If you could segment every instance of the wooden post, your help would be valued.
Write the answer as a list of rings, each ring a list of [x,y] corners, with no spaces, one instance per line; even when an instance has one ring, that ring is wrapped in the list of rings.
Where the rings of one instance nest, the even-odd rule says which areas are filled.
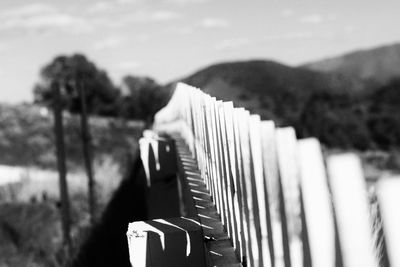
[[[264,176],[264,188],[268,236],[268,242],[271,258],[271,266],[278,267],[283,266],[283,261],[284,257],[282,241],[282,228],[279,207],[279,172],[277,163],[276,152],[275,129],[275,125],[273,121],[262,121],[261,124],[262,152],[262,156]]]
[[[300,167],[300,179],[305,222],[307,237],[303,239],[303,246],[309,245],[310,259],[313,266],[318,266],[335,267],[335,232],[334,227],[333,214],[324,163],[320,145],[317,139],[309,138],[298,141],[298,160]],[[304,266],[310,266],[311,263],[307,262]]]
[[[84,86],[80,83],[78,86],[78,91],[80,99],[81,111],[81,116],[80,114],[81,122],[81,133],[83,154],[85,167],[88,178],[88,198],[90,219],[91,225],[94,225],[96,216],[95,214],[96,210],[95,188],[95,184],[92,165],[91,146],[91,140],[89,127],[88,123],[86,103],[86,99],[85,90]]]
[[[297,152],[297,141],[295,132],[292,127],[286,127],[276,129],[276,140],[277,156],[280,178],[281,218],[282,226],[284,257],[285,266],[289,267],[302,266],[303,258],[301,239],[300,238],[302,230],[300,196]]]
[[[59,184],[61,204],[61,211],[63,234],[63,239],[64,243],[67,247],[69,254],[73,253],[72,252],[72,246],[70,232],[70,211],[68,189],[66,177],[65,153],[64,134],[63,128],[62,107],[60,92],[60,84],[57,82],[53,82],[51,86],[54,94],[53,110],[54,114],[54,131],[56,139],[56,143],[57,165],[59,173]]]
[[[383,226],[386,242],[390,264],[390,266],[395,267],[400,267],[400,256],[399,252],[400,244],[400,214],[398,206],[400,202],[400,177],[394,177],[392,178],[388,178],[381,180],[378,184],[378,198],[382,213]]]
[[[252,167],[252,190],[253,200],[254,220],[256,228],[259,250],[259,259],[263,266],[272,266],[271,255],[269,250],[268,237],[267,207],[265,206],[266,200],[266,196],[264,189],[264,178],[262,152],[261,123],[261,119],[259,115],[250,115],[250,127],[251,131],[249,132],[250,138],[250,142]]]
[[[375,257],[368,211],[368,203],[365,182],[362,172],[361,163],[358,157],[353,154],[344,154],[342,155],[336,155],[329,157],[327,162],[329,177],[332,193],[334,206],[337,222],[340,247],[343,260],[344,266],[349,267],[356,267],[360,266],[369,267],[378,267],[377,259]]]

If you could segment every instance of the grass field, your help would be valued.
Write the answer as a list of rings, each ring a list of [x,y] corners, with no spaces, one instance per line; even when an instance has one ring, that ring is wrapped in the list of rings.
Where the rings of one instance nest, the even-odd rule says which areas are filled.
[[[62,247],[62,239],[58,180],[53,133],[53,118],[45,109],[31,105],[0,105],[0,266],[61,266],[65,261],[65,253]],[[90,124],[94,158],[93,163],[95,172],[97,208],[98,217],[126,173],[128,161],[137,150],[137,140],[141,133],[143,123],[101,118],[90,118]],[[64,116],[66,150],[68,173],[67,177],[71,208],[72,226],[71,232],[76,249],[83,240],[89,228],[89,219],[87,199],[87,178],[83,166],[82,150],[80,136],[79,117],[66,114]]]

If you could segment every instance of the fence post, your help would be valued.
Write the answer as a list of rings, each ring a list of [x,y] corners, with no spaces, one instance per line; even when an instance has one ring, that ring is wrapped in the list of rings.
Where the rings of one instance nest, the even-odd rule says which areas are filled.
[[[250,115],[250,141],[252,165],[252,193],[254,197],[253,205],[254,207],[254,213],[257,235],[259,250],[259,256],[262,266],[272,266],[270,251],[268,247],[267,211],[267,208],[265,204],[266,197],[264,189],[264,178],[262,156],[261,122],[261,119],[259,115]]]
[[[374,256],[374,252],[372,239],[370,218],[368,214],[367,199],[367,195],[364,178],[362,174],[361,164],[358,158],[352,154],[342,155],[328,157],[328,165],[329,179],[332,191],[333,199],[337,221],[339,240],[341,252],[343,259],[344,266],[349,267],[378,267],[377,260]]]
[[[256,226],[254,222],[254,215],[253,204],[254,202],[252,188],[252,172],[251,168],[252,164],[250,143],[249,130],[250,132],[249,125],[250,115],[247,110],[243,110],[239,119],[240,140],[241,149],[242,153],[242,165],[243,173],[241,177],[242,179],[244,203],[247,228],[247,232],[249,252],[249,265],[254,266],[259,266],[259,256],[260,254],[258,245],[257,234]]]
[[[395,267],[400,267],[400,255],[399,251],[400,245],[400,214],[399,210],[400,196],[400,176],[395,178],[388,178],[383,180],[379,182],[377,192],[378,194],[379,206],[381,209],[383,225],[385,237],[388,253],[388,257],[390,262],[390,266]]]
[[[320,146],[318,140],[311,138],[298,141],[298,146],[300,173],[301,192],[303,208],[305,220],[306,236],[307,240],[303,240],[303,245],[306,241],[309,246],[311,261],[304,266],[318,266],[335,267],[335,235],[332,209],[324,163]]]
[[[275,267],[279,267],[283,266],[283,262],[282,231],[281,220],[279,210],[279,177],[276,154],[275,125],[273,121],[262,121],[261,124],[262,150],[262,154],[264,177],[264,182],[263,186],[264,190],[268,232],[268,242],[271,258],[271,265]]]
[[[285,266],[289,267],[291,266],[295,267],[303,261],[302,248],[300,237],[302,229],[300,213],[301,214],[299,183],[299,177],[297,161],[297,141],[294,129],[290,127],[277,129],[276,134],[277,154],[280,177],[281,197],[281,210],[282,226]]]

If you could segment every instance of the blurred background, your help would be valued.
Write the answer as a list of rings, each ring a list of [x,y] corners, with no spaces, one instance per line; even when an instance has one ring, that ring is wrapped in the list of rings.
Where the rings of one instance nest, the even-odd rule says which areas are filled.
[[[0,158],[0,266],[61,266],[64,261],[59,210],[60,204],[52,107],[55,97],[51,88],[54,83],[62,84],[59,105],[64,108],[65,141],[71,208],[71,232],[75,248],[79,246],[90,228],[87,199],[87,179],[83,162],[80,119],[82,109],[78,87],[86,88],[84,100],[88,113],[99,216],[128,171],[130,162],[137,152],[137,141],[143,129],[151,124],[154,114],[168,102],[176,82],[183,81],[223,100],[231,100],[266,119],[272,119],[280,126],[293,125],[299,137],[315,136],[321,140],[326,154],[352,150],[361,156],[369,184],[373,185],[378,178],[400,173],[400,36],[398,31],[400,2],[394,0],[382,1],[286,1],[180,0],[117,0],[101,1],[1,0],[0,5]]]

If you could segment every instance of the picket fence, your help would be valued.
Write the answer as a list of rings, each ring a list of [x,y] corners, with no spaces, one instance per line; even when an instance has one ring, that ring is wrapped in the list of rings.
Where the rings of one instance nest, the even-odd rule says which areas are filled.
[[[392,267],[400,267],[400,183],[400,179],[392,178],[384,178],[372,187],[376,189],[377,200],[372,201],[363,174],[360,160],[355,154],[346,154],[334,155],[324,158],[319,141],[315,138],[297,139],[295,131],[292,127],[279,128],[271,121],[265,121],[243,108],[234,107],[233,103],[220,101],[191,86],[179,83],[168,105],[156,115],[156,125],[167,125],[173,121],[180,121],[178,130],[188,146],[198,166],[200,173],[241,264],[247,266],[304,266],[331,267],[335,266],[356,267],[373,267],[382,266],[385,257]],[[376,211],[371,213],[371,207],[375,207]],[[378,244],[384,234],[384,241]]]

